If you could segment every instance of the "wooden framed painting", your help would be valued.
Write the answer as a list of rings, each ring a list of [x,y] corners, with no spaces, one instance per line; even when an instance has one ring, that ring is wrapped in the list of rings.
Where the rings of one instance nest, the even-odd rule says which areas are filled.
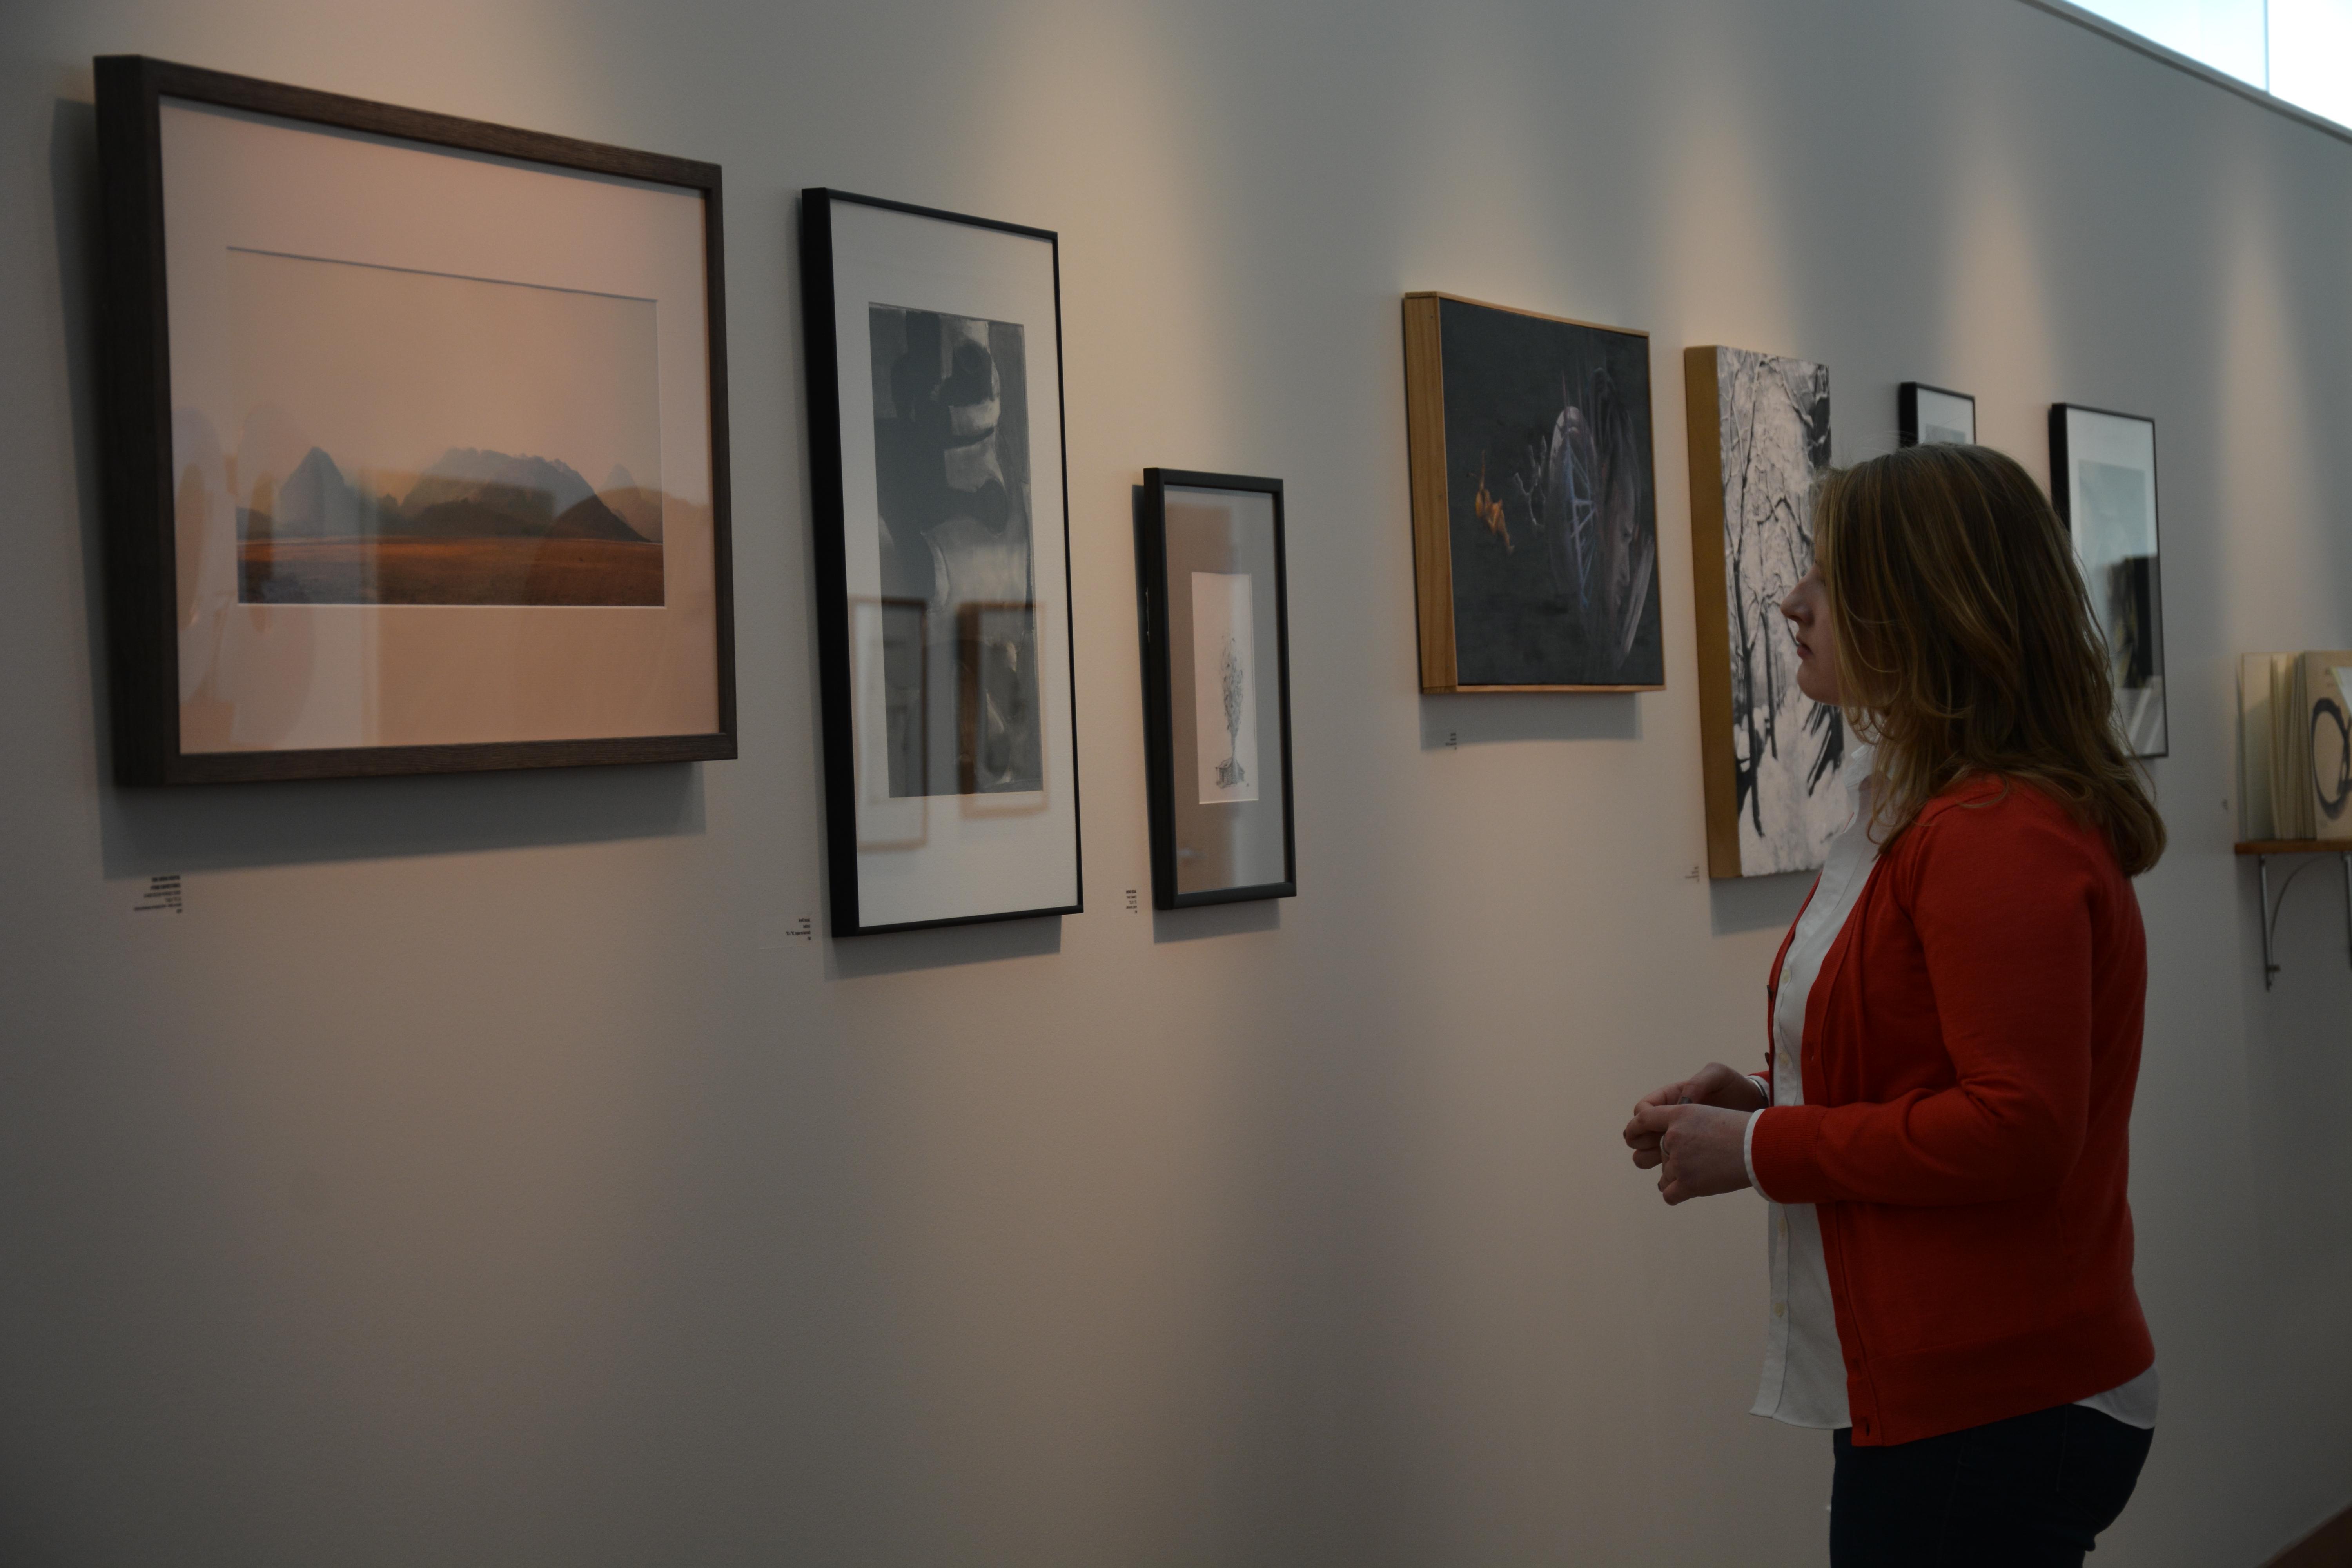
[[[2053,502],[2070,531],[2084,581],[2109,651],[2118,723],[2134,752],[2142,757],[2164,756],[2168,751],[2154,420],[2079,405],[2053,404],[2049,416]]]
[[[278,85],[135,57],[110,57],[96,63],[107,230],[108,575],[115,773],[125,784],[176,784],[730,758],[735,755],[720,181],[718,167]]]
[[[1976,416],[1974,396],[1920,383],[1905,381],[1898,388],[1899,445],[1906,447],[1926,444],[1973,445],[1976,441]]]
[[[1280,479],[1147,468],[1138,542],[1154,904],[1160,909],[1296,895],[1297,884],[1291,765],[1283,483]]]
[[[1640,691],[1664,688],[1648,335],[1433,293],[1411,293],[1403,300],[1406,391],[1422,689],[1424,693],[1489,691]]]
[[[1797,689],[1795,655],[1778,605],[1812,564],[1812,496],[1832,458],[1829,371],[1820,364],[1732,348],[1703,345],[1685,350],[1693,553],[1709,874],[1725,879],[1818,869],[1848,810],[1842,782],[1846,741],[1842,715]]]
[[[1051,232],[819,188],[802,194],[801,246],[810,416],[832,931],[844,935],[1080,911],[1083,908],[1070,619],[1056,237]]]

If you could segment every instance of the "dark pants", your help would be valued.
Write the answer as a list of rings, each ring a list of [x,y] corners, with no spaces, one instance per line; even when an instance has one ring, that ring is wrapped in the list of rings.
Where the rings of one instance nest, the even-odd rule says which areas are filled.
[[[2078,1568],[2098,1533],[2116,1520],[2132,1494],[2154,1435],[2084,1407],[2069,1405],[1901,1445],[1856,1447],[1849,1428],[1835,1431],[1831,1535],[1832,1568],[1971,1568],[1987,1563],[2007,1568]]]

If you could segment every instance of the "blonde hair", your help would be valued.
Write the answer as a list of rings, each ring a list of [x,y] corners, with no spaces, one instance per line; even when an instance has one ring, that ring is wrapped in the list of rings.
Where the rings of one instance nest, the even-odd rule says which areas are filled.
[[[2110,659],[2063,527],[2036,483],[2012,458],[1981,447],[1910,447],[1830,474],[1815,501],[1815,545],[1836,633],[1836,662],[1848,723],[1878,751],[1880,823],[1899,836],[1933,797],[1967,778],[2031,782],[2104,832],[2126,876],[2152,868],[2166,847],[2166,828],[2116,719]]]

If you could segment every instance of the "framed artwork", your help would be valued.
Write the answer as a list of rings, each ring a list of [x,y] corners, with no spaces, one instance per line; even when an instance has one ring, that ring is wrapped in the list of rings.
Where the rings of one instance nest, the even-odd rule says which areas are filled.
[[[1050,232],[818,188],[802,193],[801,247],[810,416],[832,931],[845,935],[1080,911],[1082,897],[1069,593],[1056,236]]]
[[[96,64],[107,238],[108,580],[115,772],[123,784],[177,784],[730,758],[735,752],[719,169],[713,165],[479,123],[131,57]]]
[[[1291,769],[1283,484],[1277,479],[1147,468],[1138,542],[1154,904],[1159,908],[1293,896],[1297,891]]]
[[[1846,812],[1842,779],[1846,741],[1839,710],[1805,698],[1796,686],[1796,659],[1779,603],[1812,565],[1812,494],[1831,458],[1829,372],[1819,363],[1709,345],[1685,350],[1696,605],[1709,873],[1720,879],[1818,868]]]
[[[1633,691],[1664,688],[1648,340],[1646,332],[1603,327],[1433,293],[1412,293],[1403,299],[1407,410],[1423,692]]]
[[[1974,445],[1976,441],[1975,399],[1970,395],[1916,382],[1905,382],[1898,388],[1899,445],[1906,447],[1927,444]]]
[[[2154,421],[2147,418],[2061,403],[2049,413],[2053,500],[2068,526],[2092,604],[2108,647],[2118,721],[2134,753],[2143,757],[2164,756],[2168,747],[2164,678],[2162,598]]]

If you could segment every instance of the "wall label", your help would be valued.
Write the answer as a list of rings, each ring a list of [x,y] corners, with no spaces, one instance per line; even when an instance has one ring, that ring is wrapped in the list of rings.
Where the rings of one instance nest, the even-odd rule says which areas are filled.
[[[143,888],[134,897],[132,913],[141,915],[168,913],[175,915],[184,912],[184,900],[182,875],[175,873],[149,877]]]

